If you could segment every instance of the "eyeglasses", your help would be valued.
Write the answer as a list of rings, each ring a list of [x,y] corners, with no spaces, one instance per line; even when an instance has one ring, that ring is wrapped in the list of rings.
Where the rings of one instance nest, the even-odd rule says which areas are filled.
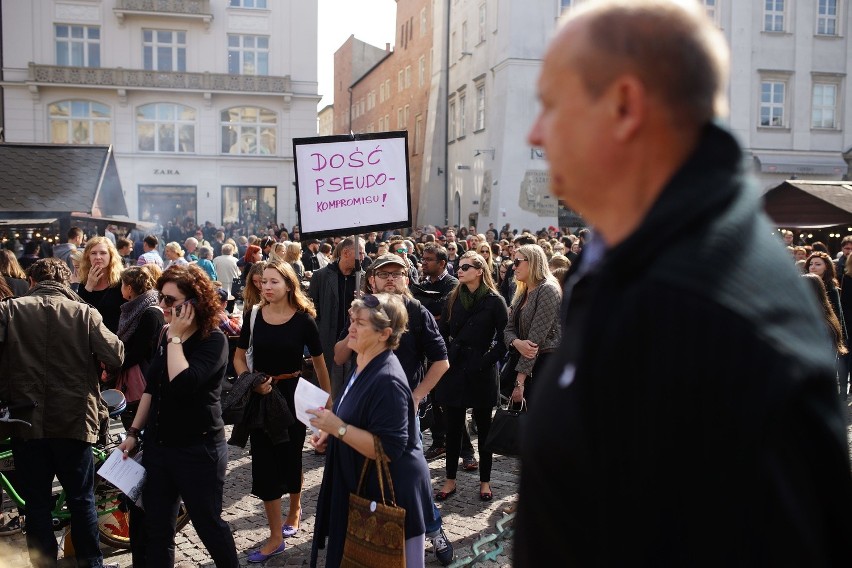
[[[176,302],[181,301],[173,296],[169,295],[165,295],[161,293],[158,293],[158,302],[165,302],[166,307],[172,307]]]
[[[514,258],[513,265],[514,267],[518,267],[522,262],[528,261],[528,259],[520,258],[516,258],[515,260]]]
[[[402,248],[400,249],[396,249],[395,252],[401,254],[407,254],[408,252],[407,248]]]
[[[460,264],[458,269],[460,272],[464,272],[468,270],[469,269],[476,269],[481,268],[476,266],[472,263],[468,264]]]
[[[397,272],[377,271],[374,276],[381,279],[400,279],[406,276],[406,273],[401,271]]]
[[[421,262],[436,262],[439,260],[436,258],[432,258],[426,257],[424,256],[421,260]]]

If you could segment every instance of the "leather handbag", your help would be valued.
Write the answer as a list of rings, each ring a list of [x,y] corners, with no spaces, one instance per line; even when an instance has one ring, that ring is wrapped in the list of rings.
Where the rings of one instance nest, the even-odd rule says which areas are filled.
[[[520,433],[521,423],[526,410],[526,401],[523,400],[519,408],[515,408],[510,400],[506,407],[498,406],[491,424],[488,436],[483,447],[488,452],[508,456],[519,456],[521,445]]]
[[[141,370],[140,365],[137,364],[119,372],[115,388],[125,394],[126,403],[133,403],[139,401],[144,393],[146,386],[146,380]]]
[[[374,501],[364,496],[365,479],[369,466],[374,460],[365,460],[358,487],[357,493],[350,493],[347,530],[341,564],[341,568],[402,568],[406,567],[405,552],[405,509],[396,505],[393,485],[388,464],[389,460],[384,452],[379,438],[374,436],[376,457],[375,461],[381,496],[381,502]],[[388,487],[390,499],[385,496],[385,483]]]

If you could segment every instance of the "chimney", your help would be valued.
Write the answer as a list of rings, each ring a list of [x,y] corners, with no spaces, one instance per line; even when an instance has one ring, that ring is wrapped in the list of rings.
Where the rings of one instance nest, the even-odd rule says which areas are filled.
[[[390,52],[390,43],[386,42],[386,52]]]

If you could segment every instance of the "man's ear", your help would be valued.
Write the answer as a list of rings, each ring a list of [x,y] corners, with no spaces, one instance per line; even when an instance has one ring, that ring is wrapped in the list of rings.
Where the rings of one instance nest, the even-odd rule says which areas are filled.
[[[629,75],[623,75],[615,80],[611,86],[607,95],[610,99],[613,121],[613,136],[619,141],[623,142],[633,137],[647,118],[649,100],[646,88],[636,77]]]

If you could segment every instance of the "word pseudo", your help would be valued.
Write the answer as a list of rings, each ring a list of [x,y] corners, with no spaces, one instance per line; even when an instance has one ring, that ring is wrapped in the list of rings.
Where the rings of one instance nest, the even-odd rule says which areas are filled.
[[[374,168],[380,166],[383,152],[380,144],[366,154],[357,147],[347,155],[337,152],[327,155],[320,152],[314,152],[310,154],[311,162],[311,170],[315,172],[322,172],[327,169],[336,170],[343,168],[349,173],[370,166]],[[315,178],[316,195],[320,195],[320,191],[324,189],[329,192],[357,189],[369,189],[382,186],[389,181],[394,181],[395,177],[390,177],[385,173],[371,173],[363,175],[350,175],[338,176],[327,179],[320,177]]]

